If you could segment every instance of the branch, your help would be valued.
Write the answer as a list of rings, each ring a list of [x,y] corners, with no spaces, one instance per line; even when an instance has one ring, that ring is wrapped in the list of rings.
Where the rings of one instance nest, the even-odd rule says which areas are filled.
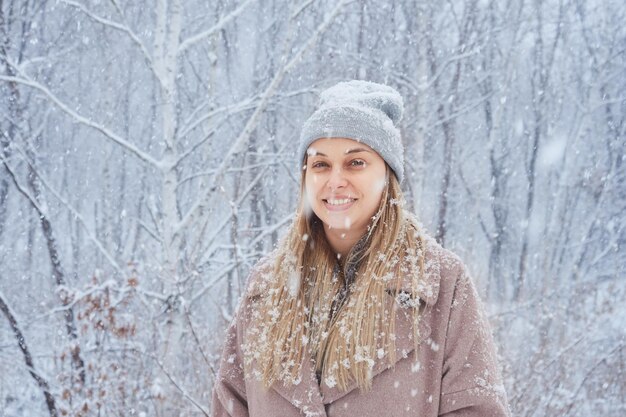
[[[176,160],[172,165],[174,169],[179,166],[185,158],[191,155],[200,147],[210,139],[215,133],[217,129],[213,129],[207,134],[199,141],[193,145],[176,159]]]
[[[30,374],[44,394],[48,410],[51,417],[58,417],[58,413],[56,409],[55,401],[54,397],[50,391],[50,387],[48,383],[35,369],[33,359],[23,334],[14,315],[5,300],[5,298],[1,292],[0,295],[0,311],[3,312],[9,323],[20,348],[27,368]]]
[[[309,6],[316,0],[305,0],[302,4],[297,7],[295,11],[291,14],[290,19],[292,20],[296,18],[300,14]]]
[[[57,246],[54,236],[51,223],[35,197],[31,196],[26,190],[22,188],[13,172],[3,157],[3,163],[14,184],[20,193],[24,195],[39,215],[40,222],[45,239],[50,259],[53,276],[58,289],[64,287],[65,281],[63,269],[61,264]],[[64,316],[66,327],[66,332],[73,342],[78,343],[78,338],[76,326],[74,319],[74,312],[70,307]],[[86,378],[85,366],[79,349],[72,349],[72,361],[79,373],[80,381],[84,385]],[[58,295],[63,306],[69,303],[68,297],[61,294]]]
[[[439,64],[441,68],[427,80],[421,82],[417,82],[412,78],[413,74],[407,74],[397,70],[389,69],[388,74],[399,84],[403,84],[412,91],[420,93],[432,87],[445,73],[448,67],[460,60],[480,55],[481,51],[476,48],[447,57],[445,61]],[[352,53],[346,53],[345,56],[351,59],[358,63],[375,67],[383,67],[383,62],[376,57],[370,56],[364,58],[362,54]],[[343,46],[335,45],[336,48],[341,50]]]
[[[236,168],[231,168],[226,171],[228,173],[245,172],[249,171],[253,169],[265,167],[269,165],[277,165],[281,163],[281,160],[276,162],[262,163],[258,163]],[[216,170],[212,169],[205,171],[197,172],[183,178],[177,183],[177,188],[188,182],[196,178],[208,176],[215,174]]]
[[[127,26],[111,20],[98,16],[86,8],[83,4],[69,0],[62,0],[62,2],[81,11],[90,18],[98,23],[116,30],[126,33],[134,43],[138,46],[141,51],[143,56],[155,78],[157,78],[161,86],[164,85],[163,81],[154,67],[154,63],[149,52],[139,37]]]
[[[595,362],[585,374],[581,382],[576,390],[570,397],[570,403],[564,415],[569,415],[573,407],[577,405],[580,405],[581,401],[576,400],[580,392],[587,382],[591,375],[596,371],[599,366],[603,363],[609,367],[608,359],[614,354],[619,351],[621,351],[624,347],[623,343],[619,343],[618,345],[601,358]]]
[[[188,49],[195,44],[206,38],[219,31],[228,23],[244,11],[247,6],[254,0],[247,0],[237,8],[225,16],[220,19],[215,25],[205,31],[192,36],[186,39],[180,44],[177,55],[181,55]]]
[[[141,150],[131,143],[127,141],[105,127],[88,119],[71,109],[57,97],[46,87],[36,81],[20,77],[15,77],[0,75],[0,81],[13,82],[28,86],[41,92],[54,104],[61,110],[68,115],[73,118],[79,123],[92,128],[102,133],[109,139],[143,161],[148,163],[153,166],[160,169],[162,168],[162,164],[148,154]]]
[[[193,112],[182,125],[182,127],[178,136],[182,138],[188,135],[205,121],[210,118],[222,113],[226,115],[225,119],[233,116],[239,113],[254,109],[258,106],[259,100],[258,96],[255,95],[244,99],[240,102],[211,109],[201,116],[196,117],[196,114],[199,110]],[[309,89],[300,89],[285,93],[278,93],[273,96],[275,97],[279,97],[280,100],[306,94],[312,91]],[[181,156],[179,159],[183,158],[185,156]]]
[[[247,188],[243,193],[239,195],[236,201],[231,203],[234,207],[239,207],[248,194],[249,194],[260,180],[264,178],[264,174],[271,165],[272,164],[266,164],[250,182]],[[222,230],[225,227],[230,223],[233,213],[223,218],[222,223],[215,227],[212,237],[208,239],[202,239],[202,242],[207,242],[207,247],[210,248],[214,241],[219,237]],[[198,234],[198,240],[191,247],[196,248],[200,243],[203,233]],[[288,144],[288,142],[278,151],[282,152]],[[204,254],[210,253],[209,249],[201,252]],[[194,248],[191,253],[195,252]],[[193,264],[197,263],[195,260]]]
[[[87,226],[86,222],[81,214],[65,199],[55,190],[34,166],[21,149],[16,146],[16,148],[22,157],[44,186],[70,211],[79,222],[88,237],[95,245],[98,249],[117,271],[123,276],[125,275],[122,269],[112,256],[104,247],[100,241],[98,240]],[[9,169],[8,165],[3,157],[2,160],[7,168]]]
[[[186,398],[206,417],[210,417],[209,411],[205,409],[202,405],[183,389],[180,385],[173,377],[164,367],[160,360],[158,358],[154,358],[157,364],[161,370],[167,377],[174,386],[175,388],[179,390],[182,395]]]
[[[224,276],[232,271],[238,265],[233,262],[223,268],[219,271],[210,273],[213,279],[208,283],[197,291],[193,296],[189,302],[190,307],[198,300],[209,290],[222,280]]]
[[[29,202],[34,209],[41,218],[46,218],[47,214],[46,210],[37,202],[36,198],[29,193],[28,190],[21,186],[17,179],[13,170],[9,165],[7,160],[2,156],[0,160],[1,160],[6,170],[11,178],[13,183],[16,187],[19,193],[23,195]]]
[[[224,113],[228,116],[231,116],[235,114],[255,108],[258,104],[255,97],[247,98],[242,101],[237,103],[219,107],[211,110],[201,116],[183,124],[184,127],[181,130],[178,136],[182,138],[186,136],[208,119],[220,113]]]
[[[468,195],[474,204],[474,205],[478,207],[477,211],[476,211],[481,228],[488,242],[493,243],[493,238],[492,234],[488,231],[480,210],[480,206],[478,206],[476,197],[474,195],[466,180],[461,166],[459,164],[458,169],[459,176],[464,187]]]
[[[138,217],[133,217],[144,230],[153,238],[157,241],[157,242],[162,243],[162,237],[158,236],[157,232],[151,229],[143,220]]]
[[[202,357],[204,361],[207,365],[214,379],[217,375],[216,371],[210,362],[203,348],[203,344],[200,340],[196,332],[192,322],[189,309],[185,307],[184,313],[192,335],[199,351],[200,351]]]
[[[273,224],[263,228],[263,229],[249,244],[249,246],[253,246],[260,242],[264,237],[273,233],[282,227],[286,224],[293,220],[293,216],[290,212],[290,214],[284,217]]]

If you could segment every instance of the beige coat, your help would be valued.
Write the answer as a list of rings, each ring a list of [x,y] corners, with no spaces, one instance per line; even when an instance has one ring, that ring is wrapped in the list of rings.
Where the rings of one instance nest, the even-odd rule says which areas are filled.
[[[301,382],[297,385],[277,383],[269,389],[264,389],[260,382],[244,377],[241,346],[244,338],[250,294],[254,294],[258,275],[253,272],[247,296],[242,301],[237,315],[228,330],[219,371],[212,395],[212,416],[260,417],[339,416],[379,417],[384,416],[510,416],[489,326],[473,284],[464,266],[457,256],[442,248],[432,239],[428,238],[425,258],[426,268],[425,282],[420,291],[423,311],[419,321],[421,342],[416,352],[413,339],[411,307],[399,308],[396,320],[396,364],[390,368],[386,358],[376,363],[373,369],[372,391],[362,393],[354,384],[345,392],[336,387],[330,388],[324,383],[317,385],[313,363],[305,364]],[[396,303],[395,299],[389,295],[387,303]]]

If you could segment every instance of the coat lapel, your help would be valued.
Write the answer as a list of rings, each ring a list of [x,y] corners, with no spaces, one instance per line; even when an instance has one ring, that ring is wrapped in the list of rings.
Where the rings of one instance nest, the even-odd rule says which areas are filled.
[[[310,359],[304,361],[302,367],[301,380],[298,384],[277,382],[272,386],[273,389],[308,417],[325,417],[326,413],[315,374],[313,361]]]
[[[376,360],[372,370],[372,378],[395,365],[399,361],[408,357],[415,349],[416,344],[414,340],[413,307],[401,307],[393,296],[387,295],[387,307],[395,309],[396,314],[395,323],[395,362],[390,365],[388,357]],[[421,311],[419,317],[419,343],[429,338],[431,331],[430,325],[433,307],[438,299],[440,282],[440,271],[438,262],[428,262],[434,258],[427,253],[423,281],[418,284],[417,295],[421,301],[419,307]],[[358,387],[355,381],[351,382],[345,391],[340,390],[337,386],[329,387],[322,381],[319,392],[321,396],[323,404],[330,404],[343,397]],[[412,286],[410,277],[405,277],[401,286],[404,291],[410,292]]]

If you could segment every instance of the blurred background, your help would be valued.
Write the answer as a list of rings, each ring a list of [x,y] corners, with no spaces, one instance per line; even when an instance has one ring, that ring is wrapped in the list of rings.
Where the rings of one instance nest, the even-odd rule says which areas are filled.
[[[561,0],[358,1],[332,0],[155,0],[0,0],[0,416],[209,416],[211,390],[224,334],[253,264],[273,247],[291,220],[299,189],[295,152],[301,125],[314,108],[319,91],[339,81],[356,78],[386,83],[398,89],[406,99],[402,126],[407,172],[404,188],[409,206],[438,241],[461,256],[472,273],[493,325],[512,411],[518,416],[620,416],[626,414],[626,158],[626,6],[623,1]]]

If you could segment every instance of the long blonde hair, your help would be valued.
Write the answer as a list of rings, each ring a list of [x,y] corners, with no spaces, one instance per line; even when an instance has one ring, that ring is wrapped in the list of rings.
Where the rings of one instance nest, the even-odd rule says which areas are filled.
[[[345,391],[352,380],[364,391],[371,388],[371,370],[376,359],[381,360],[386,356],[391,364],[395,363],[395,308],[390,308],[385,301],[389,292],[398,293],[405,276],[410,277],[411,288],[416,290],[423,275],[423,243],[417,222],[413,217],[404,215],[402,191],[394,173],[387,167],[387,185],[383,191],[379,208],[370,225],[366,236],[353,248],[340,267],[325,237],[321,220],[307,209],[304,190],[304,170],[302,176],[299,206],[294,220],[276,253],[273,266],[266,271],[267,288],[255,303],[253,319],[247,333],[248,342],[244,346],[246,370],[269,387],[276,381],[287,383],[299,383],[303,361],[313,357],[318,378],[331,387],[335,385]],[[418,309],[414,308],[414,323],[418,323]],[[348,287],[345,282],[346,277],[355,277]],[[417,326],[414,326],[416,344],[418,339]]]

